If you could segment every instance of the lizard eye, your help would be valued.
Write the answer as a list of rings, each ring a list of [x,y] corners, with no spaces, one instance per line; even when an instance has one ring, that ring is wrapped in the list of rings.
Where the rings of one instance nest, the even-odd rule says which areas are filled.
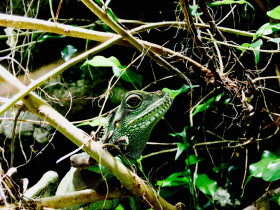
[[[138,108],[142,103],[142,99],[139,95],[135,94],[133,94],[131,95],[126,98],[125,105],[127,108],[134,109]]]

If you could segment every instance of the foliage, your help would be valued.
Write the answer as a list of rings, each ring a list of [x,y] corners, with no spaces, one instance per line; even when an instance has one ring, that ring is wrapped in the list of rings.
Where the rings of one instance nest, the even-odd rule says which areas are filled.
[[[36,4],[32,0],[28,6],[24,1],[11,0],[9,5],[4,1],[0,3],[0,16],[8,11],[13,14],[45,20],[44,25],[6,25],[0,38],[1,53],[1,64],[27,85],[40,96],[69,120],[74,121],[87,121],[77,125],[88,133],[95,127],[104,125],[107,121],[106,117],[91,118],[108,112],[116,106],[126,91],[133,89],[143,89],[149,91],[163,90],[169,93],[173,100],[173,105],[162,121],[156,127],[151,140],[160,142],[159,146],[148,145],[144,155],[137,161],[138,171],[169,203],[183,202],[191,209],[222,209],[245,208],[258,199],[258,196],[273,188],[278,189],[280,172],[279,139],[279,93],[280,7],[277,1],[216,0],[206,1],[163,1],[155,7],[149,7],[146,1],[132,1],[93,0],[98,4],[102,14],[94,14],[80,1],[64,1],[58,11],[54,1],[41,1]],[[68,147],[56,130],[43,125],[46,119],[31,118],[16,109],[2,115],[1,130],[2,140],[0,145],[1,157],[0,164],[1,174],[7,174],[8,168],[19,168],[19,176],[28,177],[31,183],[36,181],[40,175],[31,171],[55,170],[64,175],[69,167],[65,161],[63,165],[54,163],[63,155],[75,150],[72,144]],[[12,196],[7,199],[1,193],[1,204],[7,202],[15,203],[22,198],[20,190],[16,190],[16,202]],[[116,209],[138,208],[136,204],[124,199]],[[17,94],[8,86],[1,86],[4,93],[3,97],[10,101],[11,94]],[[66,28],[60,28],[59,24],[70,25],[80,30],[78,34]],[[105,41],[118,36],[122,38],[110,45]],[[89,51],[94,52],[80,60],[74,60]],[[55,30],[47,26],[56,19]],[[280,205],[279,194],[271,198]],[[123,30],[112,30],[113,23]],[[79,36],[85,32],[88,40]],[[149,208],[144,204],[140,204],[142,209]],[[1,24],[14,22],[5,20]],[[53,73],[55,69],[60,69],[58,73]],[[24,122],[10,123],[17,120]],[[40,77],[35,75],[43,75],[47,78]],[[40,159],[40,163],[32,165]],[[43,73],[38,71],[44,69]]]
[[[225,0],[221,1],[215,1],[208,4],[209,7],[214,6],[228,5],[231,4],[229,5],[234,4],[247,4],[252,8],[254,8],[248,1],[244,0]]]
[[[70,58],[74,56],[76,54],[77,50],[74,46],[70,45],[67,45],[61,52],[61,57],[66,61],[70,60]]]
[[[134,89],[138,89],[136,85],[141,88],[143,79],[141,75],[138,74],[127,68],[127,66],[123,66],[117,58],[113,56],[106,58],[103,56],[95,56],[90,60],[85,61],[81,67],[82,68],[87,66],[96,67],[111,67],[113,72],[116,77],[120,77],[121,78],[125,81],[131,83],[136,88]]]
[[[278,6],[272,10],[267,12],[267,15],[272,18],[279,20],[280,20],[280,6]]]
[[[198,85],[193,86],[189,86],[184,84],[180,89],[176,90],[172,90],[168,88],[163,88],[162,91],[165,91],[169,93],[173,100],[175,99],[175,97],[184,92],[187,92],[191,90],[192,88],[199,87]]]
[[[249,168],[251,176],[258,177],[256,178],[261,178],[266,181],[270,181],[268,182],[274,181],[280,179],[280,159],[279,155],[277,155],[269,151],[265,150],[263,153],[260,161],[256,163],[250,165]]]
[[[195,136],[189,136],[188,134],[192,128],[192,126],[186,126],[182,132],[173,133],[169,135],[174,137],[178,137],[182,138],[182,142],[177,142],[177,152],[174,160],[178,160],[183,153],[187,154],[185,161],[185,166],[187,170],[181,172],[177,172],[173,173],[166,178],[156,183],[160,186],[161,191],[164,190],[164,194],[170,194],[168,189],[164,189],[162,188],[171,187],[176,187],[180,186],[186,188],[190,188],[190,192],[193,193],[193,189],[192,186],[194,185],[202,192],[207,196],[209,196],[210,201],[213,202],[214,197],[216,190],[217,192],[218,186],[217,181],[210,179],[207,174],[200,174],[196,172],[192,173],[190,169],[195,165],[200,163],[204,159],[202,158],[190,153],[192,149],[191,148],[198,142],[195,140]],[[230,100],[230,98],[225,98],[223,93],[218,95],[210,98],[204,103],[197,105],[193,112],[192,117],[196,115],[197,113],[202,112],[206,112],[216,108],[219,103],[227,104]]]

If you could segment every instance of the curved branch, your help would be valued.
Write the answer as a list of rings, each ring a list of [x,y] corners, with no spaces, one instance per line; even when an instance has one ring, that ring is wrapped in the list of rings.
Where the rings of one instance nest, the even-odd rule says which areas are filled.
[[[115,34],[111,33],[107,33],[95,31],[67,25],[43,20],[39,20],[34,18],[29,18],[20,16],[12,15],[0,14],[0,25],[6,27],[11,27],[21,29],[30,29],[35,30],[55,33],[67,36],[93,40],[101,42],[104,42],[108,40],[108,39],[115,38]]]
[[[125,30],[109,16],[107,12],[101,9],[97,4],[90,0],[81,0],[90,10],[102,20],[110,27],[116,32],[119,34],[126,40],[142,53],[147,53],[147,55],[160,64],[166,69],[185,80],[186,82],[190,83],[189,79],[180,71],[175,67],[170,64],[162,58],[156,53],[154,52],[150,49],[145,46],[134,37],[129,32]]]
[[[90,189],[86,189],[86,190],[77,191],[69,193],[62,195],[49,197],[38,199],[36,199],[37,207],[38,208],[41,206],[57,209],[59,208],[63,208],[76,205],[83,203],[90,203],[98,201],[100,201],[108,199],[116,199],[123,198],[127,196],[125,193],[118,189],[111,191],[107,194],[103,194],[99,193],[94,190]]]
[[[36,115],[45,120],[79,147],[82,147],[82,149],[98,162],[106,168],[121,182],[124,187],[128,190],[135,196],[141,198],[148,203],[152,205],[153,208],[158,209],[175,209],[177,208],[166,201],[155,192],[153,188],[146,184],[145,181],[132,172],[121,163],[114,158],[111,154],[104,150],[101,143],[99,142],[92,141],[83,131],[76,127],[59,113],[50,106],[43,100],[34,93],[29,93],[31,94],[26,95],[22,100],[27,108]],[[0,76],[0,80],[4,81],[8,83],[12,86],[19,92],[25,86],[4,68],[0,66],[1,67]]]

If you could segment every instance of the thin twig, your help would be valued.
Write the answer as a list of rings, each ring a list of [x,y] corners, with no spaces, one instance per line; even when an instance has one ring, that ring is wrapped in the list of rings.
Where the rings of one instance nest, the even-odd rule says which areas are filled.
[[[109,16],[106,11],[103,11],[97,4],[90,0],[81,0],[90,10],[102,20],[109,26],[137,49],[144,54],[147,53],[147,55],[160,64],[165,68],[176,75],[177,75],[186,81],[186,82],[190,84],[191,83],[189,79],[180,71],[162,58],[156,53],[150,49],[145,46],[130,34],[129,32],[124,29]]]
[[[246,151],[245,164],[244,169],[245,167],[244,171],[244,175],[241,187],[241,189],[243,189],[245,182],[247,174],[248,166],[248,147],[246,147]]]

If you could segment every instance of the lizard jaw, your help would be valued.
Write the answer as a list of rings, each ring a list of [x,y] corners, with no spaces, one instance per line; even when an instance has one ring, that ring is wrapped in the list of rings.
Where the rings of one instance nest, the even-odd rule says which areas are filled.
[[[146,128],[150,125],[154,123],[154,124],[160,120],[170,107],[172,103],[172,99],[168,94],[159,101],[155,106],[150,106],[154,108],[152,108],[147,110],[140,115],[135,119],[129,122],[128,125],[129,127],[130,125],[132,129],[136,129],[138,127],[142,128],[140,129],[144,129]]]

